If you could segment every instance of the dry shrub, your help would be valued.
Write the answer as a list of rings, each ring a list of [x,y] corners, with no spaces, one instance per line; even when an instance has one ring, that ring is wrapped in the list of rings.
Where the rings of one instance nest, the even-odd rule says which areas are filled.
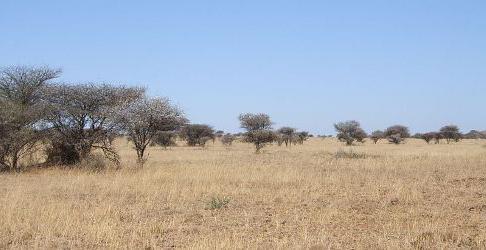
[[[345,150],[339,149],[334,155],[335,158],[338,159],[361,159],[372,158],[376,158],[376,156],[370,155],[364,153],[358,152],[356,152],[352,150]]]
[[[230,201],[230,198],[226,197],[221,197],[223,198],[217,197],[212,197],[208,203],[207,204],[207,209],[211,210],[220,209],[226,207]]]

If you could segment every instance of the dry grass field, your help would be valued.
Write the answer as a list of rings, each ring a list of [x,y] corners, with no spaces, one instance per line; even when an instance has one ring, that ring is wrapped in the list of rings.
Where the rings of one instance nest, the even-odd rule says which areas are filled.
[[[317,139],[289,148],[274,146],[266,147],[261,154],[255,154],[251,145],[238,143],[228,148],[217,142],[204,148],[182,146],[165,150],[155,147],[149,150],[149,160],[143,169],[135,169],[135,153],[127,142],[122,140],[117,143],[123,159],[124,168],[118,171],[110,170],[99,173],[82,170],[50,169],[34,170],[19,174],[9,173],[0,175],[0,248],[111,248],[240,248],[383,249],[416,248],[421,249],[486,248],[486,145],[486,141],[466,140],[456,144],[426,145],[423,141],[409,140],[405,145],[369,144],[347,147],[333,139]]]

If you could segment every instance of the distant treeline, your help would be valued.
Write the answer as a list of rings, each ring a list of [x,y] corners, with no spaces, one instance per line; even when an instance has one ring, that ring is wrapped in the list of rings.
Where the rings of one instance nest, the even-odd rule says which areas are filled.
[[[203,124],[190,124],[181,109],[174,105],[166,98],[149,97],[143,87],[129,87],[118,84],[96,83],[63,83],[54,81],[61,75],[61,70],[44,67],[13,66],[4,68],[0,72],[0,171],[18,171],[27,167],[60,165],[69,166],[75,165],[91,157],[94,151],[99,151],[116,166],[120,166],[120,158],[112,142],[118,136],[126,136],[132,144],[137,154],[137,161],[141,167],[146,159],[146,148],[151,145],[159,145],[165,147],[174,146],[176,138],[186,141],[189,146],[203,146],[209,141],[215,141],[218,137],[224,145],[229,146],[236,140],[254,144],[257,153],[270,142],[288,146],[304,143],[312,135],[305,131],[299,131],[291,127],[284,127],[273,131],[271,118],[266,114],[240,114],[239,119],[242,127],[246,132],[233,135],[219,130],[215,132],[211,126]],[[355,141],[362,142],[369,137],[376,143],[379,139],[385,139],[392,143],[398,144],[411,137],[407,127],[399,125],[390,127],[383,131],[376,131],[368,135],[355,120],[335,124],[338,139],[351,146]],[[486,138],[486,133],[477,131],[461,134],[457,126],[448,125],[435,132],[413,135],[428,142],[433,140],[437,143],[444,138],[447,142],[458,141],[463,138]],[[40,152],[44,155],[45,161],[38,163],[23,161],[26,157]]]

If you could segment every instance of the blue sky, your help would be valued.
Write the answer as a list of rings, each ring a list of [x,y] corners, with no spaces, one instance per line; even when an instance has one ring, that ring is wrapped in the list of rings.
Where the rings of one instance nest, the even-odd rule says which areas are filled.
[[[62,81],[75,82],[97,81],[121,84],[146,86],[151,95],[168,97],[183,108],[193,122],[206,123],[227,131],[239,131],[237,116],[243,112],[265,112],[272,116],[276,127],[287,125],[319,134],[334,133],[332,123],[356,118],[369,131],[397,124],[408,125],[413,132],[433,130],[450,123],[458,124],[465,132],[471,129],[486,129],[486,1],[451,1],[445,0],[387,1],[229,1],[23,1],[3,0],[0,9],[0,66],[17,65],[47,65],[64,69]]]

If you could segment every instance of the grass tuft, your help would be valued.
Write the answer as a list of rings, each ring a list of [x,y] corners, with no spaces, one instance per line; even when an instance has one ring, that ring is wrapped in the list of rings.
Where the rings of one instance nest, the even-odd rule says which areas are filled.
[[[225,207],[229,204],[230,200],[230,198],[226,197],[221,197],[223,198],[217,197],[213,197],[208,201],[207,205],[207,209],[211,210],[220,209]]]

